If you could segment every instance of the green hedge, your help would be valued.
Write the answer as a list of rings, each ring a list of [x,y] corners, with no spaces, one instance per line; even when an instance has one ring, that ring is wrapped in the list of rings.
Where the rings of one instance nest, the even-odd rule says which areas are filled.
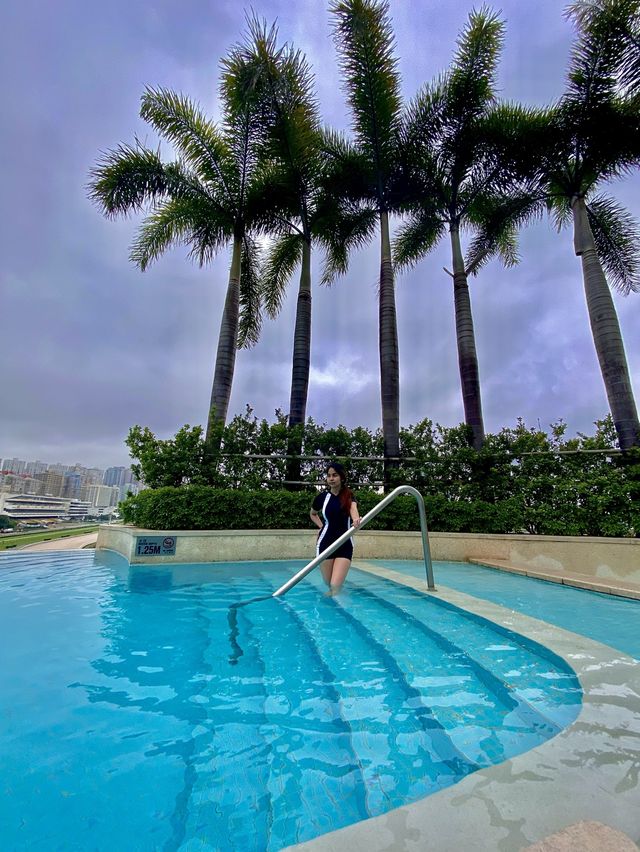
[[[425,420],[401,430],[401,459],[393,477],[397,483],[416,486],[425,498],[429,527],[436,531],[611,536],[640,536],[640,449],[616,455],[614,426],[610,417],[596,423],[595,435],[565,438],[566,423],[552,425],[550,435],[521,423],[488,436],[480,452],[471,449],[467,426],[444,428]],[[318,483],[323,481],[327,457],[345,461],[351,483],[357,483],[358,500],[363,514],[379,500],[378,485],[382,477],[382,434],[359,427],[350,431],[342,426],[330,429],[309,420],[303,430],[304,455],[299,476],[306,484],[301,491],[283,489],[283,480],[288,480],[286,456],[289,433],[284,415],[278,412],[275,424],[259,421],[249,408],[224,427],[222,452],[206,465],[201,427],[184,426],[172,439],[160,440],[148,428],[132,427],[127,441],[132,457],[140,462],[131,466],[149,489],[123,504],[125,520],[149,528],[198,529],[304,528],[309,525],[308,508]],[[418,529],[418,515],[413,499],[396,500],[373,524],[374,528],[397,530]]]
[[[616,492],[595,489],[578,493],[573,489],[558,487],[541,504],[529,505],[524,497],[513,497],[493,504],[478,500],[450,500],[441,495],[424,495],[429,529],[433,531],[505,534],[525,532],[556,535],[630,536],[640,530],[640,509],[631,505]],[[219,489],[197,485],[144,490],[138,496],[130,496],[121,506],[125,522],[150,529],[303,529],[311,526],[309,511],[314,492]],[[393,530],[419,530],[419,518],[414,498],[401,496],[397,499],[368,526],[372,529]],[[363,516],[382,498],[370,491],[356,495],[360,511]]]

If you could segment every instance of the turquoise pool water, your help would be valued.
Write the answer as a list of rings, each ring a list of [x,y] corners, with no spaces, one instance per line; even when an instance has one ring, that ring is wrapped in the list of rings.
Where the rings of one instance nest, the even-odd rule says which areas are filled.
[[[575,588],[556,583],[539,580],[467,563],[438,562],[436,582],[554,624],[576,633],[609,645],[640,660],[640,601]],[[380,560],[378,564],[420,579],[425,577],[424,563],[419,561]]]
[[[86,552],[0,556],[0,621],[5,639],[0,648],[2,849],[85,850],[275,850],[383,812],[457,782],[468,773],[527,750],[555,735],[576,717],[582,696],[575,676],[564,662],[534,643],[451,606],[354,569],[347,590],[337,598],[326,598],[316,575],[280,599],[271,599],[236,610],[237,619],[229,619],[229,604],[271,592],[301,566],[302,562],[131,568],[116,555]]]

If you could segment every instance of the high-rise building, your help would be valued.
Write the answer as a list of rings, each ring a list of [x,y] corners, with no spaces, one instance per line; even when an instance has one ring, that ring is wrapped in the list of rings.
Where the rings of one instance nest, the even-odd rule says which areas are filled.
[[[95,468],[86,469],[84,476],[85,476],[85,484],[103,484],[104,471],[101,469]]]
[[[70,469],[70,465],[64,465],[60,463],[56,463],[48,466],[47,470],[57,473],[63,474]]]
[[[119,488],[116,486],[96,485],[86,486],[86,493],[84,488],[80,491],[82,495],[86,494],[87,496],[81,496],[81,499],[88,499],[94,507],[103,509],[115,507],[119,501]]]
[[[46,472],[48,465],[41,461],[37,460],[35,461],[30,461],[26,463],[25,473],[31,476],[40,473]]]
[[[49,496],[58,497],[62,497],[64,486],[64,476],[62,472],[58,472],[50,468],[44,473],[36,474],[34,478],[42,481],[44,485],[44,494]]]
[[[63,487],[62,496],[79,500],[83,476],[78,472],[66,472],[63,477]]]
[[[1,470],[8,473],[22,474],[25,473],[26,463],[25,461],[15,458],[5,458],[2,463]]]
[[[111,467],[106,470],[104,474],[103,483],[106,486],[121,486],[123,483],[123,476],[126,469],[122,466],[117,467]]]
[[[0,473],[0,491],[9,494],[25,494],[38,495],[44,493],[44,483],[29,476],[10,473]]]

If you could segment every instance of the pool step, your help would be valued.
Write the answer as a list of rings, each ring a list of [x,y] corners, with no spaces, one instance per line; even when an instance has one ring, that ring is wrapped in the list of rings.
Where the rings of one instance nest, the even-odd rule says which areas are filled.
[[[389,650],[406,672],[407,680],[416,687],[430,704],[433,714],[444,726],[459,750],[480,766],[499,762],[517,751],[524,751],[540,743],[560,730],[525,701],[509,690],[495,674],[473,658],[466,644],[464,650],[436,632],[404,608],[372,592],[364,585],[336,599],[371,628],[385,634],[385,641]],[[375,601],[376,607],[367,606],[367,601]],[[425,669],[426,660],[431,660],[429,670]],[[434,667],[433,661],[438,659],[442,662]],[[377,619],[373,625],[368,623],[373,618]]]
[[[366,780],[367,811],[374,816],[407,801],[417,799],[456,781],[476,768],[456,749],[449,736],[421,702],[419,693],[408,684],[403,673],[381,643],[355,619],[336,605],[336,599],[326,597],[310,583],[295,593],[287,603],[304,621],[306,629],[315,638],[319,651],[336,680],[341,699],[342,711],[352,730],[352,741]],[[336,632],[336,612],[344,623]],[[345,645],[353,651],[352,655],[343,653]],[[352,663],[353,659],[366,661],[365,665]]]
[[[364,819],[370,815],[366,807],[364,782],[360,765],[354,753],[351,727],[342,714],[342,704],[333,682],[333,678],[313,639],[305,630],[296,611],[282,599],[270,599],[245,608],[241,617],[251,623],[251,631],[258,644],[264,670],[265,698],[265,715],[270,726],[269,783],[271,807],[270,844],[267,848],[279,849],[278,838],[288,837],[300,842],[336,828],[336,800],[341,802],[341,817],[344,825]]]
[[[202,609],[200,619],[210,623],[206,632],[211,640],[196,679],[201,679],[203,684],[201,709],[209,714],[193,731],[195,757],[185,771],[185,786],[180,803],[186,825],[185,836],[191,838],[186,846],[179,846],[188,850],[207,848],[211,838],[233,838],[233,845],[229,839],[229,849],[266,849],[265,841],[269,833],[272,809],[269,787],[269,721],[264,712],[266,695],[263,683],[263,670],[255,639],[247,628],[243,636],[244,654],[242,668],[228,665],[228,623],[227,619],[229,588],[218,588],[213,583],[208,598],[211,605]],[[218,675],[226,669],[229,675],[225,678]],[[210,684],[215,682],[215,690],[211,691]],[[208,672],[216,673],[214,681]]]
[[[486,721],[497,714],[502,718],[506,711],[498,695],[494,694],[478,676],[478,672],[461,649],[441,643],[437,637],[424,632],[406,617],[384,607],[372,615],[372,598],[367,599],[365,590],[356,590],[341,596],[337,605],[348,611],[379,637],[404,674],[407,681],[420,696],[420,703],[429,707],[429,711],[445,730],[458,751],[477,767],[499,762],[505,758],[505,747]]]
[[[416,616],[454,644],[465,647],[472,659],[495,674],[508,688],[516,698],[530,707],[549,725],[559,730],[574,720],[580,705],[581,691],[574,673],[564,662],[545,649],[507,629],[459,609],[448,602],[432,598],[410,588],[385,580],[384,598],[392,602],[397,601],[402,609]],[[366,575],[352,571],[354,584],[366,587],[368,582]]]

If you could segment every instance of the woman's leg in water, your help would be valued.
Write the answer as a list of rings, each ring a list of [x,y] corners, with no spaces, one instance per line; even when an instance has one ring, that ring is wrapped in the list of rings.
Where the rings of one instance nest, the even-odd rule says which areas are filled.
[[[327,586],[331,586],[332,579],[332,575],[334,564],[335,559],[328,559],[321,563],[321,570],[324,582]]]
[[[329,585],[332,593],[336,593],[340,591],[348,573],[351,563],[350,559],[342,557],[338,557],[333,560],[333,569],[331,573],[330,581]]]

